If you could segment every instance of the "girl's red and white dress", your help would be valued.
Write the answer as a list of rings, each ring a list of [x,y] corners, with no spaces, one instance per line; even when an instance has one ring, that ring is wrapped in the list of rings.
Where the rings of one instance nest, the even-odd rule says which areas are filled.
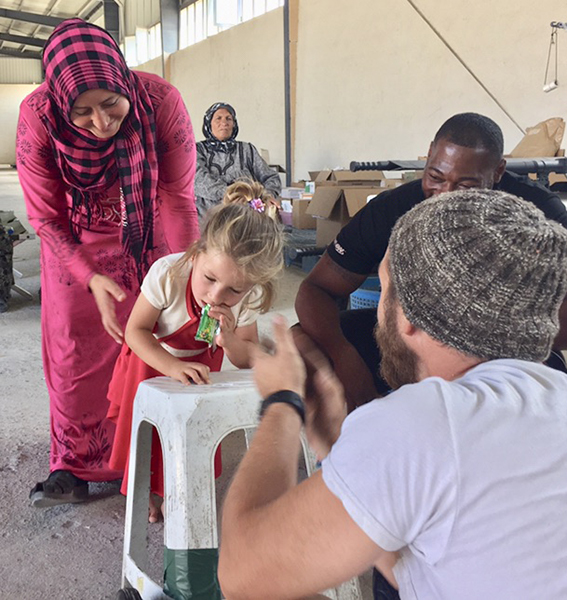
[[[154,329],[154,335],[169,353],[184,361],[201,363],[209,366],[212,371],[220,371],[224,354],[223,348],[194,340],[202,313],[191,291],[191,260],[184,273],[172,275],[169,271],[184,254],[178,253],[160,258],[152,265],[141,286],[141,291],[153,307],[161,311]],[[127,470],[134,399],[140,382],[162,374],[142,361],[125,343],[116,363],[108,394],[110,405],[108,416],[117,426],[110,461],[110,467],[126,471],[121,490],[125,495],[127,488]],[[255,287],[233,308],[237,328],[252,324],[256,321],[259,313],[254,308],[260,295],[259,288]],[[155,433],[152,448],[152,491],[163,497],[163,472],[161,448],[155,449],[160,440]]]

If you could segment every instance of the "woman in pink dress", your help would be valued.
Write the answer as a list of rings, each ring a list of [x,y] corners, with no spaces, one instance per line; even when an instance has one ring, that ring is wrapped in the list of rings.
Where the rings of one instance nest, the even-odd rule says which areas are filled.
[[[88,482],[118,479],[123,473],[107,466],[115,427],[105,416],[108,410],[107,389],[123,338],[123,328],[138,293],[141,281],[156,258],[186,249],[199,235],[193,188],[196,161],[194,137],[189,116],[177,89],[155,75],[130,72],[116,43],[106,31],[76,18],[60,23],[46,43],[43,56],[46,81],[22,102],[18,127],[17,166],[30,221],[41,240],[42,346],[45,376],[50,398],[51,433],[50,476],[35,486],[29,495],[34,506],[51,506],[63,503],[84,501],[88,496]]]

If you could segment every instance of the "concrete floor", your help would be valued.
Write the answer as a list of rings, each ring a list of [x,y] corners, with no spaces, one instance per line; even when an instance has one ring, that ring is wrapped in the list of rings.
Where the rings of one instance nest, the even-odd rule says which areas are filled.
[[[39,265],[39,242],[36,237],[15,247],[14,266],[24,276],[17,282],[32,293],[33,299],[29,300],[13,292],[8,312],[0,315],[0,476],[0,599],[13,600],[109,600],[114,598],[120,585],[125,500],[118,492],[118,483],[91,485],[92,501],[81,505],[67,505],[46,509],[33,509],[29,504],[28,493],[35,482],[44,479],[48,472],[49,434],[48,398],[43,377],[40,342]],[[13,210],[29,231],[22,195],[15,170],[0,168],[0,210]],[[293,304],[297,288],[305,275],[299,269],[291,268],[285,272],[274,311],[284,314],[292,323],[295,316]],[[223,444],[224,474],[218,484],[219,495],[223,493],[243,449],[242,438],[236,436]],[[162,525],[150,527],[150,539],[152,547],[152,574],[157,578],[161,574]],[[269,333],[270,314],[261,317],[260,329]]]

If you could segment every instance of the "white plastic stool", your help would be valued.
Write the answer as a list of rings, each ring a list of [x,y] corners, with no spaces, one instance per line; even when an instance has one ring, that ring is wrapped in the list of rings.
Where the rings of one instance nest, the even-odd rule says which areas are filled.
[[[184,385],[164,376],[141,382],[134,403],[127,497],[122,576],[122,587],[136,589],[144,600],[160,600],[166,598],[161,587],[147,575],[148,560],[147,554],[148,503],[150,487],[150,464],[152,427],[156,428],[160,438],[163,453],[165,505],[164,544],[168,550],[213,549],[218,548],[217,520],[215,496],[214,455],[222,439],[235,430],[251,428],[256,426],[260,398],[252,379],[251,371],[240,370],[211,373],[211,385]],[[337,600],[353,600],[361,598],[356,579],[326,594]],[[314,458],[302,438],[305,460],[308,476],[315,468]]]

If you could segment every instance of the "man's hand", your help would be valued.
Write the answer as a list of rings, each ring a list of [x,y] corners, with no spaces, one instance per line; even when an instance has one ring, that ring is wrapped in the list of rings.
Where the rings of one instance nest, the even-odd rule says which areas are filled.
[[[94,297],[98,309],[101,316],[102,323],[105,330],[117,343],[122,344],[124,334],[116,316],[115,305],[115,301],[120,302],[126,299],[126,294],[114,280],[107,276],[100,274],[95,274],[90,280],[88,285]]]
[[[273,326],[276,348],[274,354],[269,354],[257,347],[254,349],[252,358],[256,385],[263,399],[279,390],[288,390],[293,391],[304,397],[305,391],[306,371],[304,363],[293,341],[292,335],[283,316],[278,315],[274,318]]]
[[[347,415],[347,408],[342,384],[328,367],[317,372],[314,379],[315,385],[315,394],[310,396],[306,400],[306,432],[308,441],[320,461],[327,456],[340,434],[342,424]]]
[[[356,349],[351,344],[345,344],[339,359],[335,356],[333,361],[335,374],[342,383],[346,392],[346,399],[349,413],[358,407],[380,396],[379,395],[375,386],[373,377],[366,364]]]
[[[309,444],[316,454],[318,459],[322,460],[328,453],[339,436],[342,424],[347,415],[347,407],[343,386],[332,370],[330,362],[309,336],[302,331],[301,327],[293,327],[292,332],[294,341],[307,366],[308,380],[306,388],[305,406],[306,410],[306,433]]]

